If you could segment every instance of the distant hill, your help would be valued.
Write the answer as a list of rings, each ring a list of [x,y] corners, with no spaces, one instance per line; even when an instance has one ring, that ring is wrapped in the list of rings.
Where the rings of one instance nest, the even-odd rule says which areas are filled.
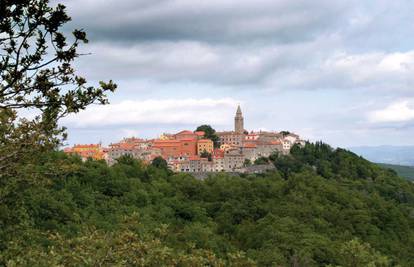
[[[414,181],[414,167],[409,166],[395,165],[391,164],[377,163],[382,167],[392,169],[397,172],[398,175],[400,176],[408,179]]]
[[[357,147],[349,147],[348,149],[361,156],[373,162],[383,163],[397,165],[410,166],[414,166],[414,146],[361,146]]]

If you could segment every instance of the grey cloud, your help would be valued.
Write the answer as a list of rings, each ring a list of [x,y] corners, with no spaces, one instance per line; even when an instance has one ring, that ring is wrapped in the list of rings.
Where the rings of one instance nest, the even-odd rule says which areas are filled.
[[[410,73],[414,69],[410,65],[407,71],[383,71],[369,60],[370,54],[382,52],[378,47],[388,47],[392,41],[387,40],[387,44],[381,44],[388,34],[412,33],[412,29],[402,30],[396,26],[407,19],[414,6],[407,0],[394,1],[391,5],[387,0],[347,1],[317,0],[259,0],[255,1],[233,0],[214,0],[204,1],[182,0],[109,0],[105,1],[89,0],[66,0],[69,10],[73,16],[75,25],[85,28],[91,35],[92,45],[85,50],[94,54],[81,61],[80,65],[92,78],[109,77],[116,79],[147,79],[161,82],[180,81],[236,86],[255,85],[259,88],[296,89],[330,89],[369,88],[385,90],[408,91],[413,82]],[[348,56],[365,58],[350,68],[335,65],[336,56],[342,53]],[[399,51],[400,45],[396,43],[390,51]],[[398,12],[401,18],[394,15]]]
[[[314,61],[321,54],[312,52],[321,46],[321,41],[298,45],[276,45],[244,46],[214,45],[197,42],[154,42],[130,46],[107,43],[97,43],[87,47],[85,52],[92,52],[92,56],[87,56],[81,59],[79,67],[87,72],[88,76],[94,78],[110,75],[115,79],[147,79],[164,82],[177,81],[194,81],[199,83],[229,85],[248,86],[254,85],[262,87],[267,79],[276,73],[301,68]],[[280,80],[286,77],[279,77]]]
[[[378,38],[383,39],[384,31],[372,29],[375,23],[388,31],[390,27],[384,27],[391,18],[388,10],[383,22],[378,18],[388,5],[382,0],[376,5],[372,0],[367,2],[320,0],[316,1],[260,0],[256,1],[214,0],[207,1],[175,0],[150,1],[146,0],[101,1],[91,0],[71,0],[66,2],[74,18],[74,24],[85,27],[91,35],[92,45],[87,47],[85,52],[92,52],[92,56],[82,60],[80,65],[92,78],[109,77],[116,79],[147,79],[161,82],[180,81],[234,86],[255,85],[259,88],[290,89],[329,89],[370,88],[387,90],[408,91],[411,80],[409,72],[384,72],[369,61],[370,49],[356,49],[349,44],[354,38],[356,43],[364,43],[364,35],[373,40],[372,34],[381,33]],[[359,62],[351,69],[335,65],[336,56],[341,53],[351,56],[367,55],[368,60]],[[408,5],[406,0],[402,0],[392,6],[391,11]],[[397,24],[399,19],[394,19],[393,25]],[[366,77],[357,77],[366,72]],[[371,48],[375,50],[371,39]],[[398,51],[398,44],[394,49]]]
[[[236,0],[225,1],[217,0],[203,1],[181,0],[149,1],[123,0],[124,1],[111,0],[100,3],[93,1],[70,0],[66,2],[77,26],[84,27],[88,30],[92,39],[124,42],[128,41],[181,40],[194,40],[210,42],[251,42],[255,40],[268,39],[280,42],[299,42],[311,39],[320,34],[328,31],[342,23],[346,23],[346,15],[352,7],[351,1],[342,1],[320,0],[315,1],[301,0],[297,1],[283,0],[269,0],[247,1]]]
[[[278,45],[244,46],[214,45],[197,42],[153,42],[130,46],[107,43],[97,43],[88,47],[86,52],[92,52],[92,56],[84,57],[80,62],[80,68],[86,72],[88,77],[99,79],[99,77],[110,77],[117,80],[130,79],[143,79],[161,82],[172,82],[187,81],[206,84],[236,86],[241,88],[245,86],[266,89],[280,90],[303,89],[311,90],[320,89],[369,89],[373,91],[392,91],[396,93],[414,94],[411,86],[414,82],[414,51],[403,53],[374,53],[350,54],[338,51],[335,47],[335,43],[323,38],[316,41],[294,45]]]

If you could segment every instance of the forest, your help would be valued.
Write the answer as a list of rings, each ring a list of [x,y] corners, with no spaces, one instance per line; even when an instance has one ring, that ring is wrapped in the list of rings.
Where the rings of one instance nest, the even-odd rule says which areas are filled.
[[[37,157],[36,162],[22,170],[22,175],[29,172],[36,177],[36,181],[8,184],[15,189],[0,201],[0,263],[7,266],[235,266],[413,266],[414,255],[414,185],[397,176],[394,171],[382,168],[346,150],[334,149],[323,143],[307,143],[305,147],[294,146],[289,156],[273,155],[269,159],[278,169],[265,174],[230,176],[225,173],[212,175],[204,180],[197,180],[190,175],[173,173],[163,164],[148,165],[128,157],[123,157],[113,166],[109,167],[104,161],[82,160],[58,151],[46,152]],[[3,192],[9,188],[1,187]]]

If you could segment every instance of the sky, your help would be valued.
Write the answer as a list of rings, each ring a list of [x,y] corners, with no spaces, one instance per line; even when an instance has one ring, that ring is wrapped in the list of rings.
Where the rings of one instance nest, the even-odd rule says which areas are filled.
[[[414,2],[409,0],[346,0],[257,0],[253,1],[241,0],[68,0],[64,2],[72,19],[67,28],[81,28],[87,31],[90,43],[80,48],[85,55],[75,63],[79,73],[85,76],[91,84],[112,79],[118,84],[118,91],[109,97],[111,105],[101,106],[94,105],[79,113],[63,119],[62,124],[68,127],[68,144],[101,142],[108,144],[129,136],[148,138],[157,136],[164,132],[173,132],[185,129],[193,130],[200,124],[210,124],[217,130],[232,129],[237,104],[241,105],[247,130],[286,130],[299,133],[304,139],[314,141],[321,140],[334,146],[346,147],[365,145],[414,145],[414,19]]]

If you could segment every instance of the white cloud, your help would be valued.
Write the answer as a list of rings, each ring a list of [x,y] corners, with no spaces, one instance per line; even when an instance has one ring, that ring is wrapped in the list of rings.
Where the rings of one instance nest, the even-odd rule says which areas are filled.
[[[400,122],[406,122],[414,119],[414,106],[412,101],[406,100],[395,102],[391,104],[384,109],[374,111],[369,113],[368,116],[369,120],[374,123]]]
[[[203,99],[197,99],[189,98],[187,99],[171,99],[159,100],[155,99],[145,100],[128,100],[104,106],[92,106],[81,112],[63,119],[62,123],[67,126],[81,128],[128,125],[149,124],[202,124],[207,123],[217,125],[227,124],[229,120],[234,114],[238,101],[232,98],[214,99],[207,98]]]
[[[339,53],[334,51],[328,52],[308,65],[298,66],[296,70],[292,71],[285,71],[272,75],[276,78],[270,80],[270,83],[278,82],[282,88],[291,89],[364,89],[400,92],[412,92],[412,84],[414,84],[414,50],[395,53],[376,52],[362,53],[356,54],[343,52]]]

